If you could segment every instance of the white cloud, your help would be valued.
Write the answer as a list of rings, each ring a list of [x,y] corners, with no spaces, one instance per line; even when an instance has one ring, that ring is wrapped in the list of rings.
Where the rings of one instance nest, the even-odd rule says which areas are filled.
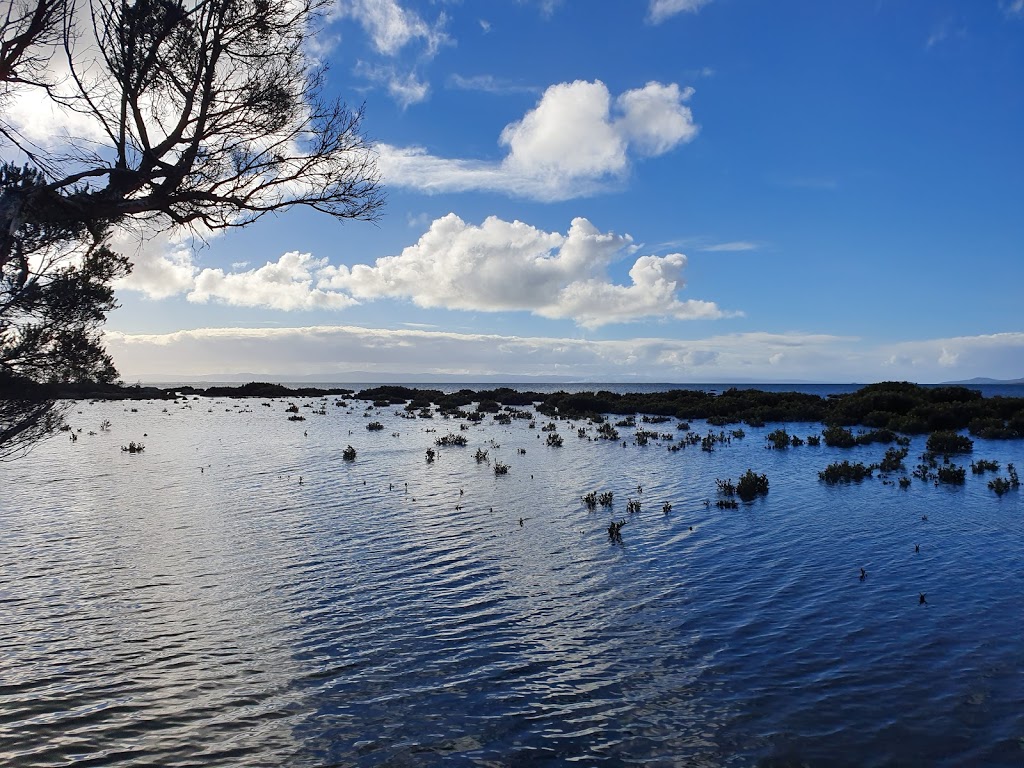
[[[490,312],[523,311],[551,319],[568,319],[588,328],[649,318],[670,319],[712,319],[730,316],[711,301],[679,300],[687,258],[681,254],[635,257],[626,285],[611,282],[607,271],[613,263],[635,256],[637,249],[630,236],[601,232],[585,218],[574,219],[565,235],[489,216],[480,226],[468,224],[452,213],[433,221],[419,240],[396,256],[381,257],[373,263],[334,266],[307,253],[290,252],[257,268],[241,271],[247,261],[232,266],[233,272],[217,268],[197,269],[187,248],[163,239],[152,239],[134,255],[135,272],[118,286],[159,299],[188,291],[188,300],[197,303],[218,302],[236,306],[266,307],[279,310],[344,309],[364,301],[383,299],[409,300],[421,307]]]
[[[500,163],[441,158],[429,155],[424,149],[377,145],[386,183],[398,187],[412,187],[428,192],[486,190],[546,200],[559,200],[594,193],[613,180],[623,178],[630,167],[631,155],[654,157],[692,140],[699,131],[686,104],[694,90],[649,81],[643,88],[626,91],[613,102],[605,83],[578,81],[549,86],[536,106],[520,120],[504,127],[498,141],[508,152]]]
[[[448,79],[447,84],[449,88],[470,91],[477,91],[495,94],[518,93],[538,93],[540,89],[534,86],[517,84],[497,79],[491,75],[464,76],[457,74],[452,74]]]
[[[432,56],[441,45],[449,42],[444,30],[446,20],[443,14],[433,26],[429,24],[413,11],[404,8],[394,0],[348,0],[337,3],[335,15],[339,17],[347,17],[356,19],[371,38],[374,46],[379,53],[390,56],[396,55],[407,45],[416,40],[423,41],[428,55]]]
[[[654,24],[658,24],[667,19],[682,12],[696,13],[704,6],[711,2],[711,0],[650,0],[648,14],[648,20]]]
[[[878,352],[882,368],[889,373],[888,378],[903,378],[919,381],[935,381],[965,379],[977,376],[988,376],[996,378],[1020,378],[1024,373],[1024,332],[1005,332],[992,334],[903,342],[884,345]]]
[[[404,109],[414,104],[425,101],[429,94],[429,84],[420,80],[415,72],[411,71],[401,75],[393,65],[370,65],[364,62],[359,62],[356,68],[357,74],[365,77],[369,80],[385,87],[392,99]]]
[[[1007,15],[1020,16],[1024,16],[1024,0],[1011,0],[1003,6]]]
[[[692,97],[694,88],[681,89],[675,84],[664,85],[650,81],[644,88],[627,91],[618,98],[617,103],[622,113],[618,126],[620,131],[643,153],[649,156],[655,156],[665,153],[680,143],[691,141],[699,131],[693,122],[691,110],[681,105]]]
[[[747,241],[731,241],[704,246],[699,249],[704,252],[734,252],[756,250],[759,246],[755,243]]]
[[[121,228],[114,232],[110,244],[113,250],[128,257],[132,263],[132,272],[116,284],[117,290],[130,290],[140,292],[153,299],[162,299],[179,294],[192,288],[197,270],[193,261],[193,252],[188,243],[189,236],[183,232],[142,233],[138,231]]]
[[[175,375],[250,372],[286,377],[314,373],[327,374],[342,382],[346,371],[378,372],[385,381],[389,373],[484,375],[488,374],[561,375],[596,381],[628,380],[717,382],[738,380],[865,382],[887,380],[933,382],[984,375],[1000,378],[1018,378],[1024,368],[1024,332],[1018,332],[873,345],[856,338],[804,333],[738,333],[690,340],[646,337],[599,341],[560,337],[525,337],[407,329],[376,329],[354,326],[323,326],[292,328],[211,328],[150,335],[107,331],[104,338],[118,366],[128,380],[140,375]],[[937,365],[937,351],[945,347],[961,354],[956,370]]]
[[[187,297],[190,302],[205,303],[213,299],[235,306],[257,306],[283,310],[340,309],[358,303],[350,297],[333,291],[323,291],[313,286],[313,274],[326,266],[326,259],[316,260],[311,255],[292,251],[283,255],[277,262],[268,262],[264,266],[243,272],[226,273],[219,269],[204,269],[196,276],[193,289]]]
[[[574,219],[567,234],[544,232],[522,222],[508,222],[491,216],[479,226],[469,225],[453,213],[436,220],[416,244],[405,248],[400,255],[378,259],[374,265],[327,267],[320,272],[320,288],[343,291],[358,299],[399,298],[410,299],[419,306],[482,311],[527,311],[553,319],[569,318],[585,328],[646,318],[709,319],[727,316],[712,302],[677,299],[687,258],[680,254],[638,257],[630,270],[630,285],[610,283],[606,271],[613,262],[636,253],[631,237],[601,232],[584,218]]]
[[[789,375],[804,377],[824,361],[842,362],[848,354],[850,339],[821,335],[779,334],[738,334],[695,340],[652,338],[594,341],[571,338],[523,337],[407,329],[373,329],[355,326],[323,326],[299,328],[222,328],[187,330],[168,334],[130,334],[108,331],[104,337],[117,365],[127,378],[139,375],[190,375],[243,372],[288,376],[312,373],[332,374],[343,380],[346,371],[397,373],[482,375],[508,373],[523,375],[563,375],[602,381],[621,379],[721,381],[750,374],[751,369],[767,370],[772,356],[785,349],[789,368],[771,371],[774,377]]]

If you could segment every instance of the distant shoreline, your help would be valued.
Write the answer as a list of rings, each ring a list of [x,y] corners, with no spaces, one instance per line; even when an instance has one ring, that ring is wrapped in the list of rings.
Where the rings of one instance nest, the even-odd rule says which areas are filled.
[[[614,385],[619,391],[606,389],[566,391],[553,384],[546,393],[503,386],[490,389],[438,389],[400,385],[382,385],[359,390],[349,387],[292,387],[271,383],[252,382],[237,386],[192,386],[160,387],[84,384],[38,386],[30,391],[0,393],[10,399],[125,400],[175,400],[181,397],[261,398],[266,399],[314,397],[335,398],[338,405],[354,400],[366,401],[370,407],[403,407],[409,414],[429,418],[435,412],[480,418],[530,406],[549,418],[604,420],[604,416],[643,414],[687,420],[706,420],[711,426],[745,423],[755,427],[768,423],[815,422],[911,434],[967,429],[975,436],[992,439],[1024,439],[1024,392],[984,397],[980,390],[959,386],[921,385],[905,382],[887,382],[821,395],[775,385],[772,392],[740,385],[719,391],[703,389],[698,385],[675,389],[650,388],[645,392],[625,391],[625,385]],[[803,389],[828,389],[828,385],[804,385]]]

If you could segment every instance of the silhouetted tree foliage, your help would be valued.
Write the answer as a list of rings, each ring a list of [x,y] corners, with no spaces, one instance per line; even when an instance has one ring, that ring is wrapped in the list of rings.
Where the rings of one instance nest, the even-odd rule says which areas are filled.
[[[152,230],[186,226],[198,232],[244,226],[270,213],[302,205],[340,219],[374,220],[383,206],[375,155],[361,132],[363,111],[324,97],[324,69],[312,66],[303,45],[331,0],[295,0],[284,4],[262,0],[82,0],[13,0],[0,20],[0,109],[18,89],[35,89],[57,109],[73,113],[100,133],[100,140],[71,138],[59,153],[40,150],[0,110],[0,141],[27,160],[23,166],[5,164],[0,171],[0,385],[5,401],[0,424],[0,456],[11,439],[24,441],[44,435],[61,423],[55,403],[41,409],[48,390],[34,390],[34,407],[24,406],[32,383],[89,379],[106,383],[117,376],[110,359],[102,350],[98,328],[114,304],[110,283],[128,272],[128,262],[107,247],[108,232],[126,219],[145,220]],[[57,79],[47,69],[56,56],[65,59],[65,72]]]

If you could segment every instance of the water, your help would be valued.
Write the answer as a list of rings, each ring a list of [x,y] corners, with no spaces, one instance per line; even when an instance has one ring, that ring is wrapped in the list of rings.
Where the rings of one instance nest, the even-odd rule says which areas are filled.
[[[287,422],[284,401],[193,400],[188,403],[75,403],[68,420],[83,430],[77,443],[60,436],[0,469],[0,764],[21,766],[599,765],[781,765],[1020,766],[1024,757],[1024,507],[1019,490],[999,498],[970,470],[963,487],[934,486],[915,479],[908,491],[875,479],[847,487],[825,487],[816,472],[836,460],[878,461],[885,447],[764,449],[770,424],[712,452],[581,440],[565,421],[557,424],[564,448],[547,448],[541,426],[481,424],[460,432],[457,420],[402,420],[394,408],[347,412],[329,400],[319,416],[320,400],[295,400],[307,421]],[[715,508],[715,478],[736,478],[749,467],[770,477],[769,496],[732,511]],[[1024,467],[1024,443],[975,440],[975,457]],[[579,497],[589,490],[613,490],[615,510],[587,512]],[[442,448],[431,465],[424,451],[447,432],[467,435],[469,446]],[[505,477],[473,459],[477,447],[512,467]],[[605,529],[611,517],[628,519],[620,545],[610,543]],[[816,433],[820,424],[788,425],[798,435]],[[131,440],[146,444],[140,455],[119,450]],[[625,513],[628,498],[643,500],[640,514]],[[911,445],[910,468],[924,447],[920,437]],[[354,463],[340,457],[348,443],[359,451]],[[678,436],[672,421],[654,428]],[[370,419],[386,429],[368,433]]]

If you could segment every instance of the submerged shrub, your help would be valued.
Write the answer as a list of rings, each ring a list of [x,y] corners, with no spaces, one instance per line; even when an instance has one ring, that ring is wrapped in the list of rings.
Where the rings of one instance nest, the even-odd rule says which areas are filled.
[[[379,422],[375,421],[367,424],[365,428],[369,431],[379,431],[384,429],[384,426]]]
[[[440,447],[455,446],[467,446],[468,440],[464,435],[448,433],[448,435],[435,439],[435,444]]]
[[[991,460],[982,459],[977,461],[972,461],[971,468],[973,474],[982,474],[987,471],[999,471],[999,463]]]
[[[507,475],[510,467],[506,464],[499,462],[495,462],[494,467],[494,472],[496,476],[503,475]]]
[[[872,476],[873,468],[860,463],[852,464],[848,461],[844,461],[831,464],[819,473],[819,479],[829,484],[860,482],[864,479]]]
[[[773,431],[766,436],[766,440],[771,443],[775,449],[780,450],[789,448],[791,443],[791,438],[787,431],[783,428],[780,428]]]
[[[903,459],[908,455],[910,449],[904,448],[888,448],[885,455],[878,467],[881,472],[892,472],[899,471],[904,469]]]
[[[767,476],[763,474],[758,475],[749,468],[746,473],[740,477],[736,484],[736,493],[743,501],[750,501],[759,496],[767,495],[769,487],[769,482]]]
[[[354,461],[356,457],[356,450],[349,444],[342,453],[342,458],[346,461]]]
[[[821,432],[827,446],[831,447],[850,448],[856,446],[856,440],[850,430],[839,426],[830,426]]]
[[[563,447],[563,438],[556,433],[552,432],[547,435],[546,444],[550,447]]]
[[[928,452],[940,454],[954,454],[969,453],[973,451],[973,441],[967,437],[951,431],[937,431],[929,435],[926,446]]]
[[[1008,480],[1000,477],[988,482],[988,488],[994,491],[997,496],[1001,496],[1010,491],[1012,486]]]
[[[960,466],[949,464],[951,465],[944,465],[938,468],[937,473],[938,481],[942,483],[960,485],[964,485],[966,472],[964,468]]]

